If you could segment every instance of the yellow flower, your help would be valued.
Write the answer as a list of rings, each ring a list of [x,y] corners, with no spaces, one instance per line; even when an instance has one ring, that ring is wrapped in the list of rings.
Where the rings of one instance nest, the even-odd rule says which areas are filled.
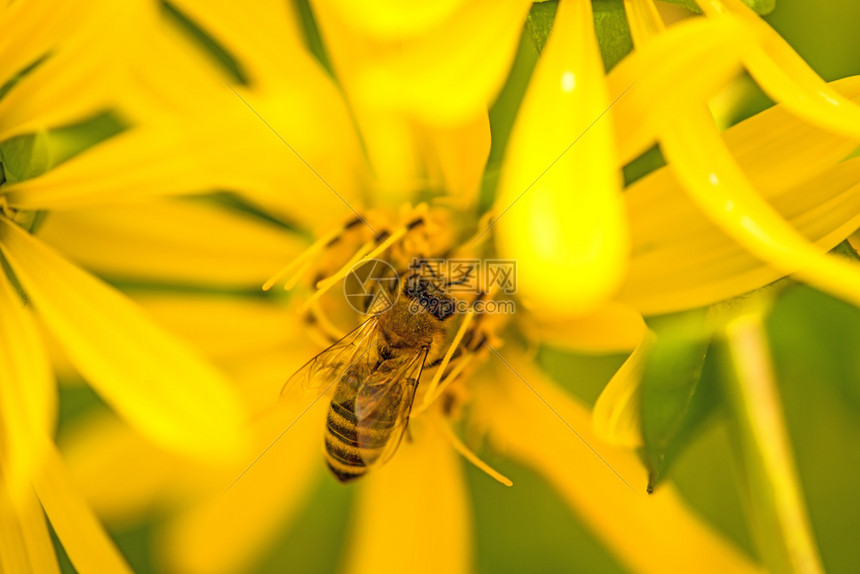
[[[321,400],[303,415],[306,406],[292,401],[266,412],[285,378],[314,352],[303,327],[278,324],[284,311],[274,302],[167,297],[147,300],[151,312],[198,344],[234,375],[248,402],[264,412],[257,426],[260,459],[216,469],[165,457],[110,417],[90,420],[67,447],[68,458],[97,508],[114,520],[127,519],[154,498],[167,505],[180,498],[187,507],[166,531],[171,566],[186,571],[243,570],[271,540],[279,525],[295,517],[323,467],[319,451],[326,405]],[[631,453],[614,450],[586,431],[589,410],[560,391],[513,346],[502,353],[512,370],[485,351],[486,365],[458,385],[472,394],[471,417],[487,432],[492,445],[540,471],[626,565],[638,570],[661,569],[667,564],[679,570],[712,565],[715,570],[754,571],[756,567],[688,508],[671,487],[649,497],[632,493],[593,452],[584,447],[539,399],[543,398],[627,480],[641,489],[646,477]],[[448,426],[437,402],[411,422],[412,436],[389,465],[370,474],[358,488],[357,519],[346,567],[358,570],[370,563],[380,570],[402,566],[405,552],[416,548],[429,568],[464,571],[470,567],[468,494]],[[283,70],[271,62],[272,54],[307,62],[294,34],[279,38],[248,25],[253,17],[240,10],[226,14],[207,11],[189,2],[180,6],[214,37],[237,52],[237,61],[253,80],[238,91],[249,123],[268,121],[293,149],[293,142],[299,128],[280,129],[278,102],[295,101],[297,88],[268,75]],[[599,246],[602,232],[607,236],[609,255],[598,248],[595,258],[578,259],[598,265],[594,285],[574,292],[578,310],[596,307],[581,304],[622,283],[625,248],[624,200],[620,195],[609,131],[597,123],[594,141],[582,141],[595,163],[583,172],[562,169],[568,181],[591,180],[612,192],[597,196],[584,214],[572,214],[566,202],[559,209],[595,225],[590,232]],[[351,195],[344,195],[377,230],[397,230],[389,213],[394,181],[410,183],[397,194],[398,199],[420,187],[434,189],[479,171],[487,150],[473,144],[458,165],[438,164],[431,153],[395,167],[370,159],[376,171],[358,176],[382,206],[376,219]],[[594,112],[609,92],[582,95],[576,88],[602,76],[594,43],[573,44],[584,51],[573,64],[573,80],[559,74],[546,95],[543,80],[571,47],[551,38],[533,82],[537,95],[527,99],[523,113],[549,98],[585,97],[578,101]],[[643,334],[641,319],[617,306],[574,318],[565,317],[564,329],[598,328],[608,316],[625,319],[625,329],[599,342],[605,347],[635,344]],[[255,194],[256,201],[294,216],[326,243],[325,226],[332,214],[289,200]],[[563,3],[554,35],[577,39],[577,31],[589,31],[590,12],[580,5]],[[518,326],[552,343],[561,338],[547,313],[518,316]],[[333,89],[310,65],[303,69],[310,86],[321,86],[323,110]],[[511,241],[511,245],[533,250],[535,245],[582,245],[579,239]],[[266,26],[282,32],[297,25],[282,14],[265,13]],[[317,269],[333,272],[332,262],[315,252],[304,274],[309,280]],[[354,173],[354,156],[343,154],[344,170],[330,163],[320,179],[339,172]],[[320,201],[336,203],[342,188],[334,183],[321,191]],[[344,262],[371,234],[361,228],[365,236],[346,240]],[[563,118],[560,127],[581,127],[582,117]],[[289,149],[262,130],[286,158],[294,159]],[[395,129],[390,152],[402,152],[392,143],[411,139]],[[583,471],[572,477],[566,468],[572,458]],[[314,118],[324,115],[310,104],[302,111]],[[524,203],[499,219],[499,227],[518,212]],[[675,542],[678,531],[687,537],[684,549]],[[666,526],[649,528],[656,515]],[[461,234],[475,225],[466,219]],[[285,430],[284,438],[262,453]],[[440,171],[447,176],[440,179],[428,176]],[[500,250],[506,244],[500,227]],[[345,328],[348,319],[334,316]],[[567,233],[560,227],[547,232]]]
[[[489,344],[463,377],[445,389],[452,403],[468,403],[467,413],[446,413],[441,399],[414,413],[412,435],[388,466],[374,471],[359,483],[346,569],[469,571],[473,546],[469,497],[457,451],[473,458],[450,427],[463,419],[486,435],[492,448],[538,471],[624,565],[636,571],[757,571],[759,567],[692,510],[671,485],[644,497],[645,474],[632,452],[615,448],[588,432],[589,411],[534,366],[515,338],[589,349],[631,349],[646,335],[641,316],[709,304],[751,290],[796,269],[762,265],[749,243],[734,244],[685,195],[693,180],[659,170],[621,194],[619,167],[650,145],[672,119],[669,105],[652,110],[653,92],[671,81],[683,95],[701,88],[682,49],[702,37],[702,57],[721,53],[723,31],[771,37],[743,17],[705,19],[679,25],[636,52],[606,79],[601,68],[588,3],[564,0],[530,86],[507,157],[492,229],[499,253],[518,258],[525,311],[509,327],[486,325]],[[151,186],[166,192],[202,192],[215,187],[233,189],[255,204],[296,223],[325,246],[336,221],[355,208],[374,230],[396,232],[409,218],[395,213],[401,202],[431,198],[432,219],[447,213],[453,237],[428,225],[427,240],[457,248],[477,225],[476,215],[452,216],[446,205],[473,207],[488,147],[485,106],[497,89],[510,39],[505,36],[490,65],[456,99],[439,76],[455,65],[443,58],[415,92],[402,89],[398,75],[428,68],[426,54],[446,53],[434,35],[460,6],[454,3],[414,18],[388,8],[385,19],[358,16],[347,4],[313,5],[346,100],[302,46],[297,19],[284,5],[216,6],[186,0],[174,4],[234,56],[245,80],[218,87],[187,116],[201,128],[189,135],[182,121],[165,154],[152,134],[145,134],[154,176],[141,183],[128,174],[125,152],[95,149],[87,161],[104,168],[97,192],[69,200],[90,203],[117,186],[142,194]],[[272,542],[278,529],[295,520],[323,469],[320,451],[326,400],[310,405],[292,397],[272,407],[284,379],[317,351],[308,334],[354,327],[355,316],[331,313],[332,298],[322,299],[310,331],[294,317],[302,300],[290,301],[149,295],[139,298],[153,316],[194,342],[234,377],[246,403],[259,414],[254,426],[257,450],[246,462],[215,467],[184,460],[146,442],[110,414],[92,418],[70,436],[65,451],[77,479],[101,514],[117,524],[154,505],[179,509],[161,536],[168,566],[181,571],[242,571]],[[854,228],[857,161],[837,163],[850,151],[848,140],[798,122],[779,106],[724,134],[728,146],[749,156],[750,180],[823,251],[846,237]],[[85,245],[101,231],[114,238],[111,220],[130,221],[130,211],[103,208],[100,213],[53,218],[43,232],[55,242],[77,229],[91,229],[93,236],[71,244],[93,269],[163,281],[246,286],[258,272],[230,266],[181,265],[201,245],[195,240],[162,267],[128,234],[122,248],[141,250],[144,263],[130,266],[118,251],[102,256]],[[372,232],[363,227],[335,247],[341,258],[314,247],[299,279],[316,282],[315,271],[330,275],[360,249],[365,257],[374,248]],[[288,252],[299,235],[235,221],[235,253],[244,253],[268,235]],[[795,170],[769,188],[768,170],[796,167],[798,156],[835,141],[842,147],[801,177]],[[461,8],[472,19],[480,8],[519,31],[524,10],[479,3]],[[793,132],[806,128],[804,148],[786,146]],[[192,220],[215,233],[221,218]],[[151,214],[174,213],[170,204],[153,203]],[[854,94],[852,79],[832,88]],[[406,45],[402,61],[387,43]],[[695,167],[700,157],[669,158]],[[800,203],[812,189],[821,194],[808,204]],[[367,165],[363,164],[358,140],[366,143]],[[605,462],[570,432],[574,428]],[[724,257],[726,265],[710,273],[710,265]],[[360,136],[353,134],[349,112],[354,113]],[[184,149],[183,162],[164,161]],[[157,238],[171,230],[167,225],[152,232]],[[28,189],[48,195],[48,185]],[[612,470],[638,490],[632,493]],[[503,349],[492,335],[510,341]],[[238,236],[241,225],[254,239]]]

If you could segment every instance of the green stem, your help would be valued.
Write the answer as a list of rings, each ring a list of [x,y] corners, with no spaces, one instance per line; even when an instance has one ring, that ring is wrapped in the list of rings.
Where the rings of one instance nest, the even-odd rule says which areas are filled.
[[[726,377],[729,397],[740,432],[746,471],[749,484],[753,511],[764,561],[772,572],[817,573],[824,571],[807,516],[772,367],[761,313],[749,313],[739,316],[726,324],[724,334],[727,346],[731,376]]]

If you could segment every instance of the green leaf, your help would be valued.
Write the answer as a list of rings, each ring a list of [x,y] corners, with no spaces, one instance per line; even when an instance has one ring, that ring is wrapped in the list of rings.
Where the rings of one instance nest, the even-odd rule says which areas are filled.
[[[593,5],[595,29],[605,69],[608,72],[634,48],[622,0],[594,0]]]
[[[643,446],[641,453],[649,473],[649,493],[661,482],[674,459],[709,415],[717,401],[713,391],[715,385],[702,383],[705,361],[713,330],[707,308],[648,319],[649,327],[656,335],[644,367],[641,395]]]
[[[2,161],[6,180],[10,184],[41,175],[53,166],[48,136],[46,132],[16,136],[0,144],[0,161]]]
[[[608,71],[633,49],[632,39],[629,30],[622,0],[595,0],[593,4],[594,20],[595,29],[605,69]],[[525,37],[538,53],[542,51],[552,28],[558,5],[558,0],[549,0],[533,4],[526,21],[524,32]]]
[[[744,4],[745,4],[760,15],[764,15],[773,11],[777,0],[742,0]],[[695,0],[663,0],[664,2],[684,7],[696,13],[701,13],[701,10]]]
[[[170,2],[163,2],[166,17],[174,23],[192,38],[230,78],[231,82],[242,85],[248,85],[248,75],[241,65],[226,48],[205,31],[195,22]]]
[[[48,132],[43,131],[17,136],[0,143],[0,156],[6,181],[13,183],[37,177],[95,144],[121,132],[126,126],[116,115],[106,112],[79,123],[52,130]]]
[[[553,24],[558,5],[558,0],[550,0],[545,2],[538,2],[533,4],[527,17],[525,25],[525,37],[530,42],[537,52],[541,52],[547,40]]]

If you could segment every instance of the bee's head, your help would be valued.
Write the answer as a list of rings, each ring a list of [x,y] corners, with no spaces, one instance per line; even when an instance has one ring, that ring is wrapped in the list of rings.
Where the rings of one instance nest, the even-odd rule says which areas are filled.
[[[439,287],[430,281],[416,273],[409,275],[404,283],[403,292],[404,296],[417,303],[438,320],[442,321],[454,314],[456,305],[454,300],[446,295]]]

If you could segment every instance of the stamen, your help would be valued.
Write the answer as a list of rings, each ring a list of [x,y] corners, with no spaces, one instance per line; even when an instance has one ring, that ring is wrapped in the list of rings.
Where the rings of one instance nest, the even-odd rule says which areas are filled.
[[[374,255],[367,255],[371,250],[376,241],[375,239],[367,242],[359,248],[359,250],[333,275],[327,278],[320,280],[316,285],[317,291],[299,308],[299,312],[305,312],[340,279],[345,278],[353,268],[361,263],[370,259]]]
[[[435,393],[431,397],[429,389],[425,394],[421,405],[413,410],[412,416],[417,416],[431,406],[445,391],[449,385],[457,379],[457,378],[473,360],[476,355],[464,355],[451,371],[444,375],[441,380],[441,383]]]
[[[312,257],[324,248],[333,239],[342,233],[342,229],[338,229],[327,234],[320,238],[264,283],[262,287],[263,291],[268,291],[278,282],[303,263],[313,261]],[[298,278],[310,265],[308,264],[288,280],[288,284],[292,283],[294,285]]]
[[[509,487],[513,485],[512,481],[491,467],[460,441],[460,439],[456,436],[447,423],[442,420],[440,426],[443,431],[443,433],[450,442],[454,449],[476,467],[502,484]]]
[[[445,354],[443,360],[428,387],[425,395],[425,399],[422,407],[426,408],[429,404],[429,400],[434,397],[434,393],[444,372],[448,365],[456,349],[460,343],[474,317],[474,310],[470,309],[467,313],[451,344]]]
[[[386,251],[393,245],[400,240],[412,229],[416,227],[415,220],[406,225],[402,226],[390,235],[380,244],[374,249],[367,254],[365,249],[376,241],[368,243],[340,269],[336,273],[321,281],[317,285],[317,290],[300,309],[300,311],[306,310],[308,306],[319,298],[340,280],[346,278],[353,268],[373,259],[377,257]]]

